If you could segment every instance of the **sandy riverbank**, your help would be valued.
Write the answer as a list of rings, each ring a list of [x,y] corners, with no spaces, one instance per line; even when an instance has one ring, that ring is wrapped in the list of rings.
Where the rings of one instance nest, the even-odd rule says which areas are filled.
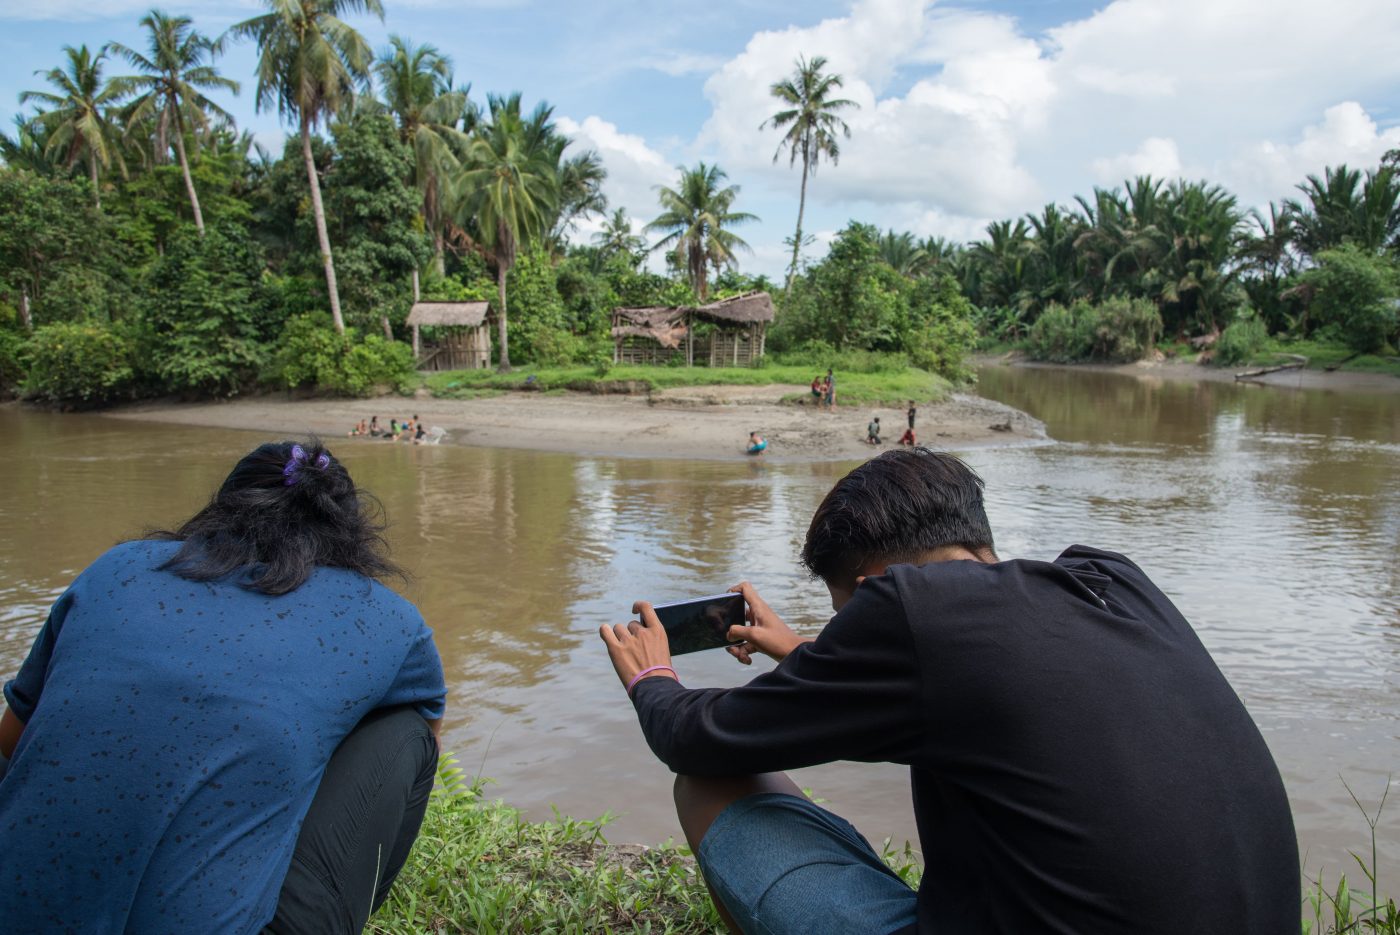
[[[1197,364],[1193,360],[1181,359],[1147,360],[1124,364],[1061,364],[1033,361],[1012,354],[1003,356],[985,356],[977,358],[977,364],[1047,369],[1088,370],[1114,373],[1138,377],[1201,382],[1237,382],[1234,375],[1259,368],[1246,366],[1232,367],[1219,367]],[[1249,379],[1250,383],[1286,388],[1393,393],[1400,393],[1400,379],[1387,374],[1347,371],[1329,371],[1314,369],[1297,369],[1276,372]]]
[[[757,430],[770,441],[764,458],[775,461],[845,460],[869,457],[873,449],[864,443],[866,424],[878,415],[890,446],[906,427],[904,410],[839,407],[834,413],[778,402],[784,395],[803,392],[805,387],[773,385],[758,387],[691,387],[638,396],[520,393],[465,400],[398,397],[294,400],[279,396],[243,398],[225,402],[139,404],[106,412],[112,418],[261,431],[275,435],[318,434],[328,440],[342,436],[358,421],[378,414],[381,424],[418,413],[428,426],[440,426],[448,433],[443,443],[605,455],[729,460],[742,458],[749,431]],[[1021,411],[976,396],[956,395],[941,403],[920,405],[917,429],[920,443],[948,450],[1045,442],[1044,425]],[[353,443],[384,443],[353,438]]]

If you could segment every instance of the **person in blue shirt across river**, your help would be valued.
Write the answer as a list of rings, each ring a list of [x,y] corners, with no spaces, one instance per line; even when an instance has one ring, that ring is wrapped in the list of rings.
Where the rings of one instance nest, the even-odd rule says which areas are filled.
[[[1052,562],[998,559],[983,504],[982,481],[956,457],[918,447],[887,451],[839,480],[816,511],[802,551],[803,565],[826,584],[836,614],[814,640],[797,636],[747,582],[739,586],[751,625],[730,628],[731,654],[744,663],[760,652],[778,660],[777,668],[733,689],[687,689],[679,683],[662,626],[648,603],[633,605],[637,620],[599,630],[652,751],[677,774],[674,791],[680,825],[731,929],[768,935],[838,933],[1298,933],[1301,876],[1290,808],[1276,764],[1252,719],[1184,617],[1136,564],[1113,552],[1073,545]],[[917,894],[894,874],[850,823],[810,802],[782,771],[840,760],[908,765],[925,870]]]
[[[445,678],[430,632],[415,607],[376,580],[400,574],[388,557],[377,501],[356,487],[344,466],[318,443],[264,444],[239,461],[207,506],[173,532],[158,532],[113,547],[82,572],[56,602],[17,675],[4,685],[5,709],[0,718],[0,754],[9,759],[0,787],[0,928],[9,933],[357,933],[386,896],[418,833],[436,771],[437,729],[444,712]]]

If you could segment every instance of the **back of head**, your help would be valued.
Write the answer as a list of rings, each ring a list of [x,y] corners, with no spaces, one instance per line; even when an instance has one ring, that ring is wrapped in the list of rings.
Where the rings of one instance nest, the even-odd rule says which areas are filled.
[[[176,530],[151,533],[150,538],[180,540],[183,546],[162,567],[190,580],[213,581],[239,572],[241,586],[269,594],[284,594],[305,583],[317,566],[345,568],[375,578],[400,573],[388,559],[379,504],[371,495],[357,489],[346,469],[316,439],[304,443],[286,442],[262,444],[238,462],[208,504]]]
[[[993,537],[983,504],[983,481],[958,457],[921,447],[888,451],[854,469],[832,488],[814,514],[802,552],[802,561],[811,573],[830,583],[850,581],[873,560],[886,564],[915,561],[935,550],[955,545],[976,552],[993,549]]]

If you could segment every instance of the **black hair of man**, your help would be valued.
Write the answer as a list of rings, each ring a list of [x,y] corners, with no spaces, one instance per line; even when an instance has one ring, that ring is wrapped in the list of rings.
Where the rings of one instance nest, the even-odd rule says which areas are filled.
[[[802,552],[802,562],[810,572],[828,583],[850,581],[874,559],[887,564],[916,561],[938,549],[957,545],[974,553],[993,550],[993,537],[983,504],[983,480],[958,457],[923,447],[889,450],[852,470],[832,488],[813,515]]]

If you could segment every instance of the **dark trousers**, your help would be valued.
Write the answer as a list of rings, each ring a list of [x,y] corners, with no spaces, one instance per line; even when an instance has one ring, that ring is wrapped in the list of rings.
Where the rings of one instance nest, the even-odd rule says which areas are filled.
[[[433,783],[438,755],[436,742],[424,719],[413,708],[403,707],[371,711],[333,753],[303,824],[273,919],[263,935],[308,935],[358,933],[387,896],[417,837]]]

